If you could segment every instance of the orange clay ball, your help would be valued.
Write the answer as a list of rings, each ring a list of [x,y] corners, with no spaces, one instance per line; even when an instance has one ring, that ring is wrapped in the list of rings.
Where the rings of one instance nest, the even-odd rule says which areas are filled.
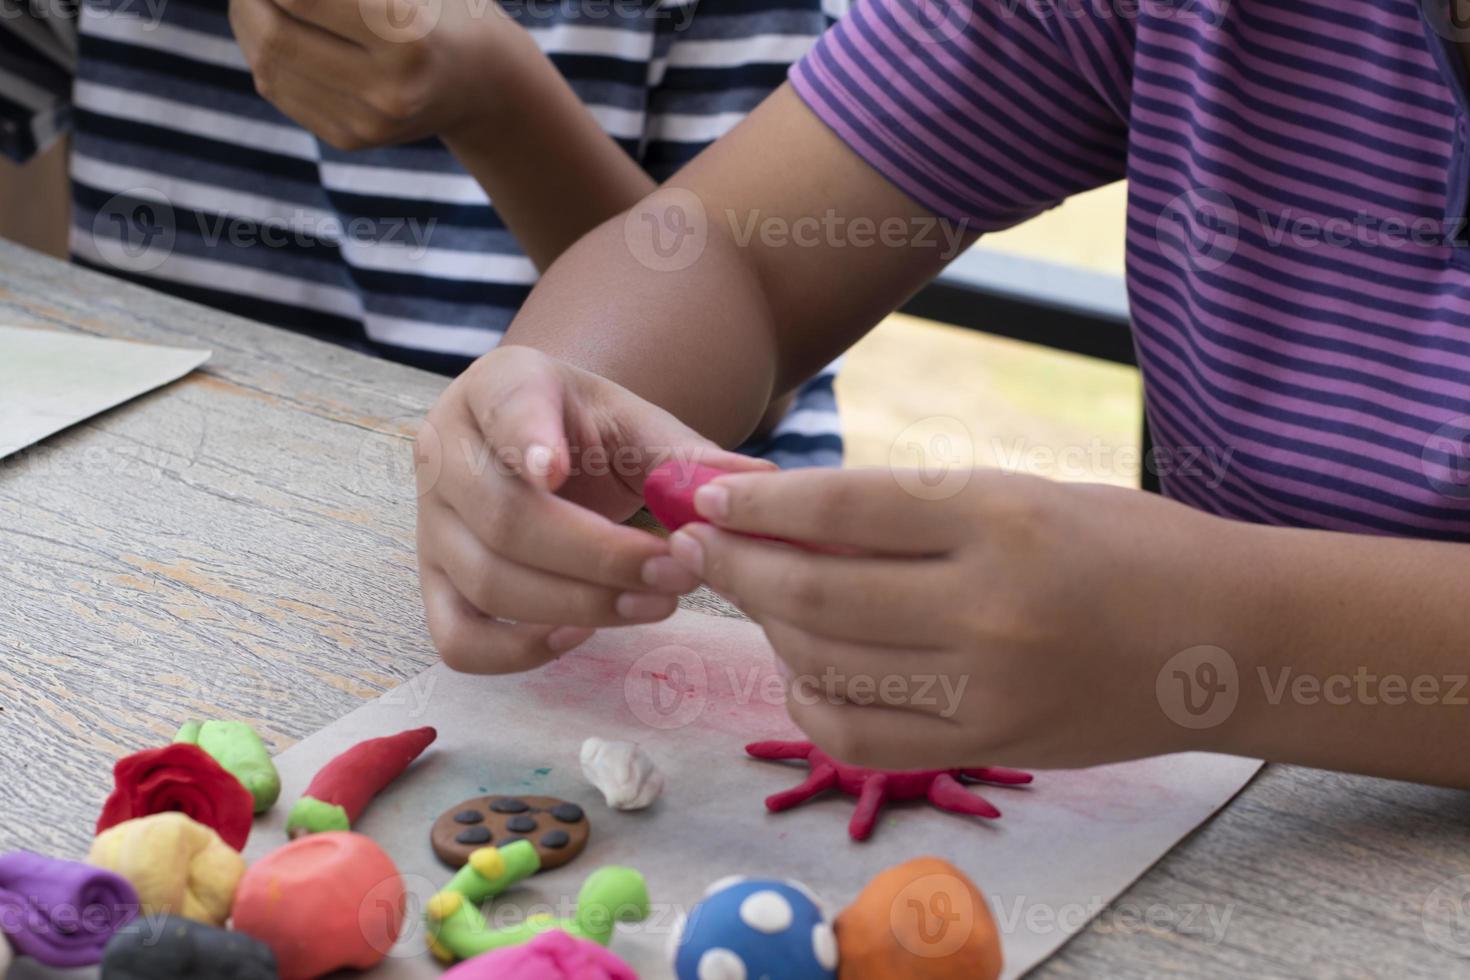
[[[386,957],[401,933],[405,911],[405,890],[401,875],[389,856],[370,838],[353,832],[328,832],[300,838],[271,853],[249,867],[236,892],[232,928],[265,942],[275,954],[282,980],[310,980],[341,969],[368,970]]]
[[[961,871],[944,860],[926,856],[886,870],[870,881],[852,905],[841,913],[834,924],[839,948],[839,980],[996,980],[1002,969],[1002,949],[995,923],[983,895]]]

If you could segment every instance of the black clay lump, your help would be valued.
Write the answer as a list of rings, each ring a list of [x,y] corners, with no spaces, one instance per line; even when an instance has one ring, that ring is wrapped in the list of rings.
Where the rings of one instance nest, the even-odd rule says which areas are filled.
[[[172,916],[142,917],[113,937],[106,948],[101,967],[101,980],[280,980],[275,958],[269,947],[252,937]]]

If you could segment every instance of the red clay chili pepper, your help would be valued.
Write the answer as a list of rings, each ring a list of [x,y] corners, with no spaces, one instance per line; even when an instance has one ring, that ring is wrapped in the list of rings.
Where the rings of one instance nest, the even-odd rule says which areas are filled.
[[[287,827],[288,835],[294,839],[312,833],[350,830],[372,799],[404,772],[436,739],[437,733],[433,727],[424,727],[385,737],[366,740],[343,752],[320,770],[290,812]]]

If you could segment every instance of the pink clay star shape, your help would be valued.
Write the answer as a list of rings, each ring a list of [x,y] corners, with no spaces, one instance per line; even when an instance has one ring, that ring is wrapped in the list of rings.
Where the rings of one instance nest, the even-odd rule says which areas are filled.
[[[957,768],[944,770],[900,771],[876,770],[840,763],[809,742],[767,741],[748,744],[746,750],[751,757],[764,760],[805,760],[809,767],[809,776],[800,785],[767,798],[765,804],[769,812],[778,812],[797,806],[833,788],[859,798],[849,825],[849,836],[855,840],[865,840],[871,835],[883,806],[889,801],[904,801],[925,798],[940,810],[992,819],[1001,817],[1000,811],[985,799],[969,791],[961,780],[1012,786],[1029,784],[1033,778],[1029,773],[998,767]]]

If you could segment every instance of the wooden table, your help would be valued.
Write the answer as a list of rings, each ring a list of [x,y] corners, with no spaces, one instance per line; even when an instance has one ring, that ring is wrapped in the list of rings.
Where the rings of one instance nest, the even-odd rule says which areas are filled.
[[[0,322],[209,349],[215,354],[203,371],[0,463],[0,851],[22,847],[65,856],[82,856],[116,756],[166,740],[189,717],[233,717],[250,721],[279,750],[427,667],[436,659],[422,620],[415,570],[408,433],[443,388],[444,380],[162,296],[0,243]],[[1048,976],[1470,976],[1470,794],[1286,767],[1270,767],[1228,809],[1164,859],[1040,972]]]

